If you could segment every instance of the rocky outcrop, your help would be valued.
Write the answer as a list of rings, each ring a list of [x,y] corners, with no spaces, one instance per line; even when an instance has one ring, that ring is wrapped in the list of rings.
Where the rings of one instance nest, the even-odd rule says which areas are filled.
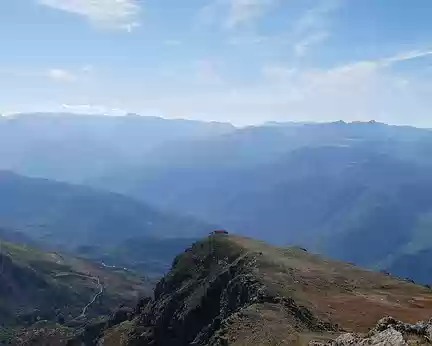
[[[362,338],[361,336],[353,334],[344,334],[337,338],[330,346],[352,346],[356,345],[361,346],[371,345],[380,346],[409,346],[404,339],[402,333],[399,332],[390,327],[389,328],[381,332],[376,333],[367,338]]]
[[[432,320],[419,322],[413,325],[399,321],[391,317],[385,317],[379,321],[375,329],[376,332],[384,331],[390,328],[392,328],[406,335],[415,335],[420,336],[424,338],[428,341],[432,341]]]
[[[367,335],[363,336],[352,333],[343,334],[333,341],[327,344],[322,344],[320,345],[335,346],[364,346],[368,345],[381,346],[397,346],[420,345],[432,345],[432,320],[417,323],[413,325],[399,321],[391,317],[385,317],[378,322],[375,328],[372,329]],[[312,345],[318,345],[316,342]]]

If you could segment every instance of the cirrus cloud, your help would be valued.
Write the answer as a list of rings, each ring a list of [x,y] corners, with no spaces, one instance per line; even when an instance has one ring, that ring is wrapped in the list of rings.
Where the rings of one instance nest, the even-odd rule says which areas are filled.
[[[82,16],[86,18],[93,23],[101,26],[131,31],[140,25],[138,19],[141,8],[137,0],[36,0],[40,5]]]

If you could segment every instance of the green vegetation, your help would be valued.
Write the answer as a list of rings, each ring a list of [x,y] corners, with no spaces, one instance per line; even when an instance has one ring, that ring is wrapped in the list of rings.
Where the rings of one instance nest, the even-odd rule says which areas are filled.
[[[98,297],[85,311],[84,320],[109,313],[111,309],[121,303],[126,304],[133,304],[141,296],[149,295],[152,287],[150,283],[145,283],[131,274],[117,273],[86,261],[57,253],[50,253],[41,251],[28,246],[2,242],[0,254],[0,324],[12,326],[17,325],[29,326],[35,323],[41,324],[45,321],[68,323],[82,314],[83,308],[91,302],[93,297]],[[96,295],[102,288],[102,295]]]

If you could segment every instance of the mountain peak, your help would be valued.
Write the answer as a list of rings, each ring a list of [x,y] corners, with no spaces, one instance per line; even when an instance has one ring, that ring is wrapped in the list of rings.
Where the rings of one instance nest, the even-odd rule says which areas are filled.
[[[332,340],[343,331],[365,332],[374,326],[376,321],[389,314],[413,323],[420,318],[427,319],[432,300],[432,294],[428,289],[379,273],[363,270],[349,264],[334,262],[312,254],[300,248],[277,248],[256,240],[231,235],[215,234],[195,244],[175,259],[172,269],[157,285],[154,300],[140,310],[132,322],[128,322],[125,335],[125,324],[107,332],[104,345],[117,344],[119,336],[130,340],[124,345],[271,345],[277,343],[283,345],[302,345],[315,340]]]

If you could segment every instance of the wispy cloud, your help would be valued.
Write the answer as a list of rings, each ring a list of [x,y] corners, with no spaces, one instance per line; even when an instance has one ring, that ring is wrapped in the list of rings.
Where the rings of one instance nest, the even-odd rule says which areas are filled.
[[[426,57],[432,55],[432,50],[414,50],[412,51],[404,52],[388,58],[382,60],[382,64],[385,65],[390,65],[401,62],[417,59]]]
[[[138,18],[141,8],[137,0],[36,0],[39,4],[59,10],[68,12],[85,17],[93,23],[101,26],[126,30],[131,31],[140,25]]]
[[[126,110],[118,108],[113,108],[106,106],[101,105],[85,104],[62,104],[61,109],[72,113],[81,114],[94,114],[101,115],[118,116],[122,116],[128,114]]]
[[[234,29],[242,25],[249,24],[254,22],[264,16],[276,4],[281,0],[211,0],[210,3],[203,7],[199,13],[199,23],[212,24],[219,22],[219,18],[222,18],[222,26],[228,29]]]
[[[432,56],[432,50],[413,50],[411,51],[406,51],[396,54],[392,56],[374,60],[366,60],[355,62],[338,67],[330,70],[332,72],[343,73],[351,71],[360,70],[369,70],[382,69],[389,68],[395,65],[413,60],[425,58]]]
[[[317,0],[314,6],[305,10],[304,14],[296,20],[293,26],[291,34],[294,38],[293,51],[296,56],[301,57],[307,54],[307,53],[312,47],[321,43],[328,39],[330,35],[329,27],[331,26],[331,15],[340,8],[344,4],[344,0]]]
[[[264,15],[267,11],[275,2],[275,0],[229,0],[229,9],[228,16],[226,21],[226,25],[230,28],[236,27],[237,26],[257,19]]]
[[[295,22],[294,29],[297,33],[307,33],[314,30],[319,30],[323,27],[327,25],[329,20],[328,16],[332,13],[340,8],[343,4],[343,0],[317,0],[315,6],[308,8],[302,16]]]
[[[58,82],[66,83],[85,82],[89,81],[94,75],[95,70],[93,66],[89,65],[86,65],[80,68],[69,69],[65,68],[50,68],[46,70],[35,71],[35,75],[38,75],[42,77],[47,77],[52,80]]]
[[[294,54],[299,57],[302,57],[306,55],[310,48],[326,40],[330,35],[328,32],[322,31],[324,32],[317,32],[303,38],[296,42],[293,47],[294,51]]]
[[[94,71],[94,67],[87,65],[81,68],[69,69],[60,67],[44,68],[16,67],[0,68],[0,75],[5,75],[11,78],[30,79],[47,79],[55,82],[64,83],[69,83],[82,82],[88,80],[92,75]]]
[[[50,69],[47,71],[47,75],[50,79],[61,82],[66,82],[68,83],[77,81],[78,77],[77,75],[76,75],[72,72],[62,69],[56,68],[52,68],[54,69]]]

